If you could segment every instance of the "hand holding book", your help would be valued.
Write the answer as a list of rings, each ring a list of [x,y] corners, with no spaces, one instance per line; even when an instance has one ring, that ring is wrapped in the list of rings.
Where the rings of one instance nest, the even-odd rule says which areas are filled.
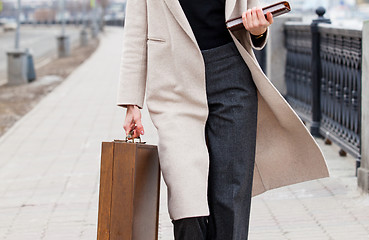
[[[245,27],[247,30],[248,24],[248,23],[253,22],[255,21],[255,17],[257,17],[261,20],[259,11],[259,15],[253,15],[252,13],[252,9],[250,9],[244,13],[245,17],[244,16],[228,20],[226,23],[228,29],[232,31],[241,29]],[[262,8],[262,13],[265,17],[266,20],[271,24],[270,20],[270,16],[268,17],[267,13],[270,12],[274,18],[275,17],[276,17],[283,14],[288,12],[291,11],[290,4],[286,1],[282,1]],[[247,12],[251,12],[251,18],[246,17],[248,16]]]
[[[245,12],[243,12],[242,17],[243,24],[245,29],[255,36],[261,36],[273,22],[273,18],[272,14],[268,11],[266,18],[264,15],[261,8],[256,8],[256,7],[252,9],[249,9]]]

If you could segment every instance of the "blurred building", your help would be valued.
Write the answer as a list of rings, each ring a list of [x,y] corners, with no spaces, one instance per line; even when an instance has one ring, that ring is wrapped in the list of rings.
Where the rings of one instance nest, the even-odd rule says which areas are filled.
[[[33,22],[40,23],[50,23],[59,22],[61,18],[60,7],[61,0],[22,0],[22,10],[20,19],[22,23],[29,23]],[[124,13],[126,0],[96,0],[97,4],[98,14],[108,20],[120,20],[120,22],[124,20]],[[87,17],[83,14],[92,16],[91,10],[90,1],[84,0],[66,0],[66,5],[65,18],[67,23],[72,22],[80,22]],[[15,18],[17,9],[17,0],[3,0],[3,10],[0,14],[0,18],[13,19]]]
[[[33,13],[33,19],[37,22],[44,23],[51,22],[55,21],[56,14],[56,10],[51,8],[37,8],[39,9],[35,9]]]

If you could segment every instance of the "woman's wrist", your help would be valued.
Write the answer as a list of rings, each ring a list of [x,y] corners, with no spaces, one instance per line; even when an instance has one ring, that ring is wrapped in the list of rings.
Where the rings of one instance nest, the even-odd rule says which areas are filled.
[[[132,110],[136,107],[138,106],[134,105],[127,105],[127,110]]]
[[[266,28],[263,32],[263,33],[258,34],[252,33],[250,31],[251,36],[255,38],[256,39],[263,37],[266,32]]]

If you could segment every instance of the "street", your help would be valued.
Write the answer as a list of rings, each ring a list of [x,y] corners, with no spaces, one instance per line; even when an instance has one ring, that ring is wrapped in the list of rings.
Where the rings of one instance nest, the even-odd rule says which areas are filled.
[[[56,25],[52,26],[39,25],[33,26],[29,25],[25,26],[22,25],[20,29],[20,49],[29,48],[33,54],[33,56],[36,61],[47,57],[55,56],[57,52],[57,45],[56,36],[61,33],[61,26]],[[6,52],[10,50],[14,49],[14,41],[15,31],[8,32],[4,32],[0,31],[0,86],[4,81],[4,77],[6,77],[7,59]],[[66,34],[70,36],[72,44],[76,44],[79,38],[80,27],[68,26],[66,29]]]

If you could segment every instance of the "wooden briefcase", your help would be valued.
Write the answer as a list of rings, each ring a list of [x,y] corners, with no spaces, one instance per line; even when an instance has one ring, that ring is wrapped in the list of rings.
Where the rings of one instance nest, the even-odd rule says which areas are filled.
[[[160,183],[160,171],[157,148],[156,146],[139,143],[131,143],[124,141],[119,141],[115,140],[114,142],[102,142],[102,149],[99,200],[98,227],[97,240],[158,240],[159,203]]]

